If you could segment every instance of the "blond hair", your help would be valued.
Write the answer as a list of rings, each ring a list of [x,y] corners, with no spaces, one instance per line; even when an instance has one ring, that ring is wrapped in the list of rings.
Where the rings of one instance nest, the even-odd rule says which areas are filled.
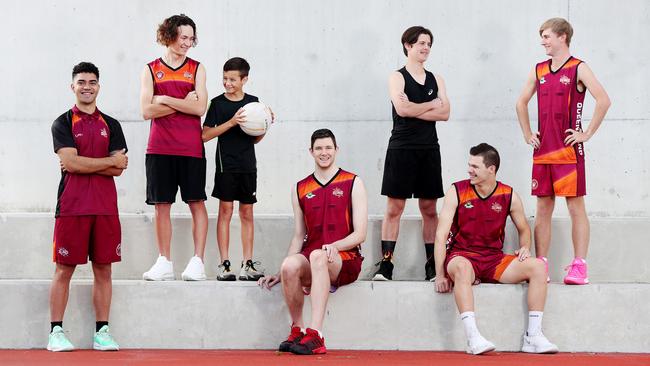
[[[558,36],[565,35],[566,43],[569,47],[573,33],[573,29],[571,25],[568,21],[563,18],[551,18],[544,22],[541,26],[539,30],[540,37],[545,29],[549,29]]]

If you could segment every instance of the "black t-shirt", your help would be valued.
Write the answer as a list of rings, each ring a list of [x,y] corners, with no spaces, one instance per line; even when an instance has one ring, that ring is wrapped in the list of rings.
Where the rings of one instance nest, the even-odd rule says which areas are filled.
[[[234,126],[218,137],[216,153],[216,160],[217,172],[248,173],[256,173],[256,160],[254,146],[255,137],[246,134],[239,126]],[[239,101],[232,101],[226,98],[224,93],[212,99],[203,125],[209,127],[214,127],[223,124],[232,118],[240,108],[249,103],[259,101],[257,97],[245,93],[243,99]]]
[[[398,115],[393,104],[392,107],[393,127],[389,141],[388,149],[428,149],[439,148],[438,140],[435,121],[427,121],[411,117],[403,117]],[[434,75],[430,72],[425,70],[426,76],[424,85],[418,83],[404,67],[398,70],[403,76],[405,82],[404,91],[410,102],[417,103],[428,102],[438,97],[438,86]]]

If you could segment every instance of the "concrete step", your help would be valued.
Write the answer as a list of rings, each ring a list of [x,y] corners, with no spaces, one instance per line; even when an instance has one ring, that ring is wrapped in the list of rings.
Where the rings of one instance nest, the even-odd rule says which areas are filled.
[[[646,265],[646,258],[650,258],[650,247],[647,243],[646,228],[650,226],[650,218],[591,218],[591,240],[589,256],[589,277],[594,282],[650,283],[650,267]],[[48,279],[52,276],[51,248],[54,219],[51,214],[0,214],[0,257],[7,259],[0,264],[0,279]],[[114,279],[138,279],[155,261],[157,254],[151,215],[121,215],[123,234],[122,249],[123,261],[114,266]],[[255,242],[254,259],[261,260],[268,273],[275,273],[285,255],[293,231],[293,218],[289,216],[257,216],[255,220]],[[395,265],[394,278],[398,280],[420,280],[424,278],[424,250],[421,237],[421,219],[407,216],[402,222],[394,259]],[[561,218],[553,220],[553,239],[550,258],[550,274],[553,281],[561,283],[564,273],[563,269],[570,263],[572,257],[571,230],[570,220]],[[173,216],[172,258],[177,278],[193,253],[191,237],[191,217],[183,215]],[[375,265],[380,259],[381,218],[371,217],[367,239],[361,250],[365,258],[360,279],[370,279],[376,269]],[[215,229],[215,218],[211,216],[205,260],[207,276],[215,279],[219,256],[216,248]],[[242,257],[239,220],[235,215],[231,225],[230,261],[238,264]],[[505,249],[512,252],[517,244],[516,235],[513,225],[508,223]],[[89,265],[78,267],[75,278],[81,279],[93,277]]]
[[[195,283],[176,281],[168,282],[120,281],[114,281],[113,299],[110,319],[112,332],[123,348],[252,349],[274,349],[287,334],[290,321],[279,286],[269,291],[260,289],[253,283],[207,281]],[[464,350],[464,333],[452,295],[435,293],[431,282],[382,282],[360,281],[340,289],[330,297],[324,328],[327,346],[332,349],[444,350]],[[650,284],[595,284],[577,287],[551,284],[544,319],[544,333],[564,352],[650,352],[650,315],[643,304],[650,302]],[[5,337],[0,337],[0,348],[42,348],[46,346],[49,327],[48,294],[49,280],[0,280],[0,293],[4,294],[0,319]],[[521,346],[521,339],[527,320],[526,285],[501,285],[483,284],[474,287],[478,326],[484,336],[494,342],[500,351],[518,351]],[[70,298],[64,324],[72,342],[79,348],[91,348],[94,319],[91,297],[92,282],[88,280],[74,280],[71,286]],[[308,319],[309,303],[307,299],[304,313]]]

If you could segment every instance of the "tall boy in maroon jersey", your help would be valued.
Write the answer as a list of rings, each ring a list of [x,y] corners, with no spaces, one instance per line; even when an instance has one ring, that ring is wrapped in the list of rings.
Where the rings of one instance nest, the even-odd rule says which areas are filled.
[[[53,243],[53,257],[56,267],[50,290],[51,329],[47,349],[51,351],[72,351],[74,347],[63,331],[63,318],[68,299],[70,281],[77,265],[86,263],[90,257],[94,276],[93,297],[96,319],[96,331],[92,348],[99,350],[118,350],[119,347],[109,332],[108,322],[112,293],[111,264],[121,260],[121,228],[118,215],[117,194],[113,177],[121,175],[128,163],[126,142],[119,122],[98,110],[96,100],[99,90],[99,70],[93,63],[81,62],[72,69],[73,81],[71,87],[76,97],[75,105],[56,119],[52,125],[53,148],[59,158],[62,172],[58,192]]]
[[[363,258],[360,254],[360,245],[365,241],[367,228],[367,199],[365,187],[361,179],[354,174],[338,168],[334,161],[338,150],[334,134],[329,129],[319,129],[312,134],[310,152],[315,162],[315,171],[296,185],[292,192],[292,201],[295,225],[294,234],[290,244],[288,254],[282,264],[278,274],[264,277],[258,281],[259,285],[268,289],[281,281],[284,295],[292,321],[290,335],[279,346],[279,351],[305,355],[326,353],[325,341],[321,332],[329,294],[339,287],[353,282],[358,278]],[[306,330],[302,314],[305,294],[311,294],[311,324]]]
[[[449,292],[453,284],[454,297],[467,335],[467,353],[480,354],[494,350],[495,346],[481,335],[476,326],[472,285],[482,282],[493,283],[518,283],[528,280],[528,301],[529,315],[528,328],[523,338],[522,352],[535,353],[558,353],[557,346],[549,342],[543,334],[541,324],[547,289],[546,276],[543,261],[530,257],[531,234],[521,200],[511,187],[495,180],[501,159],[496,149],[485,142],[471,148],[468,166],[469,179],[457,182],[446,193],[436,233],[435,246],[435,264],[438,275],[435,280],[436,292]],[[512,255],[503,253],[506,221],[509,215],[518,231],[520,248]]]
[[[206,162],[201,135],[201,116],[205,113],[207,104],[206,73],[203,65],[187,56],[188,49],[196,45],[196,24],[188,17],[182,14],[165,19],[159,26],[157,33],[157,42],[166,47],[164,56],[146,64],[141,76],[141,108],[144,119],[151,119],[150,133],[146,152],[147,204],[155,206],[155,227],[159,256],[156,262],[142,277],[146,280],[174,280],[174,272],[170,258],[172,230],[170,210],[180,186],[182,200],[189,205],[193,222],[194,255],[190,260],[182,274],[182,280],[205,280],[203,259],[207,233],[208,218],[205,203]]]
[[[547,255],[549,250],[551,235],[551,221],[556,196],[565,196],[572,224],[572,236],[574,251],[574,259],[564,280],[566,284],[584,285],[588,283],[586,258],[590,231],[584,200],[586,194],[585,181],[584,143],[593,136],[601,124],[610,105],[609,97],[587,64],[571,55],[569,48],[573,31],[569,22],[561,18],[552,18],[543,23],[539,30],[541,43],[550,59],[538,63],[529,75],[516,107],[518,118],[526,143],[533,146],[532,194],[538,197],[534,232],[536,255],[544,261],[548,269]],[[583,132],[582,119],[586,89],[590,92],[596,101],[594,113],[587,129]],[[538,132],[531,131],[527,104],[536,92],[538,103]]]

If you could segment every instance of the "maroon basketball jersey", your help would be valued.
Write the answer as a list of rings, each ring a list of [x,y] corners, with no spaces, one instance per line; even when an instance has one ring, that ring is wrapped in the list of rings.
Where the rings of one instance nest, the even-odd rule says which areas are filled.
[[[146,154],[155,154],[185,156],[203,158],[203,145],[201,137],[201,117],[184,113],[178,111],[169,115],[152,119]],[[195,76],[200,63],[188,57],[183,64],[175,69],[165,64],[163,60],[159,58],[148,64],[153,79],[154,95],[165,95],[183,100],[188,93],[195,90]]]
[[[579,92],[578,87],[577,73],[579,64],[583,62],[571,56],[558,70],[552,72],[550,59],[536,64],[536,84],[538,103],[538,128],[540,135],[540,147],[534,151],[533,159],[535,164],[574,164],[584,159],[583,143],[579,143],[572,146],[566,146],[563,140],[567,137],[566,129],[582,130],[581,123],[585,91]]]
[[[488,255],[502,252],[504,240],[506,220],[509,214],[513,188],[498,181],[493,193],[484,198],[480,197],[468,179],[454,183],[458,200],[458,204],[447,243],[451,250],[472,252],[483,255]]]
[[[353,232],[352,211],[352,189],[356,175],[340,169],[329,182],[322,184],[312,174],[297,183],[297,193],[300,206],[302,210],[307,233],[301,252],[307,257],[313,250],[321,249],[323,245],[332,243],[344,238]],[[359,248],[356,247],[348,251],[341,251],[340,255],[343,260],[354,258],[359,254]]]

